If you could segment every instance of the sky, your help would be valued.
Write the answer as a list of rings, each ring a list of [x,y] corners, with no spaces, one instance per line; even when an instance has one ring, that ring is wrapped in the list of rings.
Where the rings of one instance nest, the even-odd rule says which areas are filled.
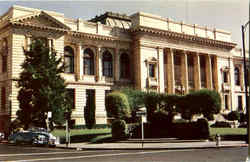
[[[242,47],[241,26],[247,23],[249,18],[249,0],[125,0],[91,0],[93,1],[85,0],[74,0],[70,1],[54,0],[53,1],[49,0],[22,0],[16,1],[12,0],[6,1],[0,0],[0,15],[4,14],[12,5],[19,5],[27,7],[35,8],[54,11],[62,13],[69,18],[80,18],[85,20],[89,20],[97,15],[100,15],[108,11],[115,12],[123,14],[132,15],[132,14],[140,11],[158,15],[165,18],[170,18],[176,21],[183,21],[189,24],[197,24],[201,26],[206,26],[213,29],[214,28],[221,29],[232,33],[232,41],[238,44],[239,47]],[[246,34],[248,35],[248,31]]]

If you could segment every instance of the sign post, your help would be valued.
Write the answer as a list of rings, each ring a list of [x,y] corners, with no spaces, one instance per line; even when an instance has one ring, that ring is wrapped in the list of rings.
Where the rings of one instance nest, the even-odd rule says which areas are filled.
[[[146,123],[146,110],[145,112],[146,109],[145,108],[141,111],[136,112],[136,116],[139,117],[141,117],[141,128],[142,140],[141,138],[142,144],[142,148],[143,150],[144,138],[144,124],[142,123]]]
[[[66,146],[67,148],[70,142],[70,138],[69,125],[70,112],[64,112],[64,117],[66,120],[66,140],[65,144],[66,142]]]

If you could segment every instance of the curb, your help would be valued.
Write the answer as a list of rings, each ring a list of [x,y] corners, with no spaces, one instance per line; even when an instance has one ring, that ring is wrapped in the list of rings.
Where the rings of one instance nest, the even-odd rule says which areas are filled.
[[[55,148],[62,149],[66,149],[82,151],[91,150],[180,150],[197,149],[216,149],[231,148],[244,147],[248,147],[248,144],[241,144],[239,145],[227,145],[216,147],[217,146],[200,147],[182,147],[170,148],[164,147],[166,148],[155,148],[157,147],[151,148],[128,148],[130,147],[126,148],[96,148],[79,147],[68,147],[64,146],[66,147],[60,146]]]

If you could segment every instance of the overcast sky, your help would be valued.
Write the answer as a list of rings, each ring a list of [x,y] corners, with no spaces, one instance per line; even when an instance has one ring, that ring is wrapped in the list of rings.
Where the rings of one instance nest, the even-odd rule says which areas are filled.
[[[25,0],[13,1],[14,0],[4,1],[0,0],[0,16],[4,13],[13,5],[21,5],[27,7],[36,8],[54,11],[64,13],[65,16],[71,18],[81,18],[87,20],[96,16],[104,13],[107,11],[118,12],[118,13],[130,15],[139,11],[147,12],[161,16],[167,18],[171,18],[177,21],[183,21],[190,24],[197,24],[203,26],[207,26],[211,28],[215,28],[222,29],[228,31],[232,33],[232,41],[238,43],[239,48],[242,46],[241,35],[241,25],[245,24],[248,20],[249,10],[249,4],[248,0],[125,0],[118,0],[112,1],[108,0],[90,1],[83,0],[63,1],[56,0],[52,1],[45,0],[41,1],[35,0],[23,1]]]

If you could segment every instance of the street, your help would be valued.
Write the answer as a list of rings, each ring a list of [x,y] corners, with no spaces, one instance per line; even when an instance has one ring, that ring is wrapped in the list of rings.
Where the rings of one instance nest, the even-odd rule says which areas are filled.
[[[0,161],[23,161],[27,162],[36,161],[59,161],[57,162],[66,161],[81,161],[94,162],[98,161],[107,162],[117,162],[115,161],[124,162],[162,162],[241,162],[245,161],[247,154],[247,147],[225,148],[215,149],[183,149],[169,150],[165,149],[157,150],[109,150],[87,150],[79,151],[72,149],[68,149],[48,148],[40,147],[18,146],[12,146],[5,144],[0,144]]]

